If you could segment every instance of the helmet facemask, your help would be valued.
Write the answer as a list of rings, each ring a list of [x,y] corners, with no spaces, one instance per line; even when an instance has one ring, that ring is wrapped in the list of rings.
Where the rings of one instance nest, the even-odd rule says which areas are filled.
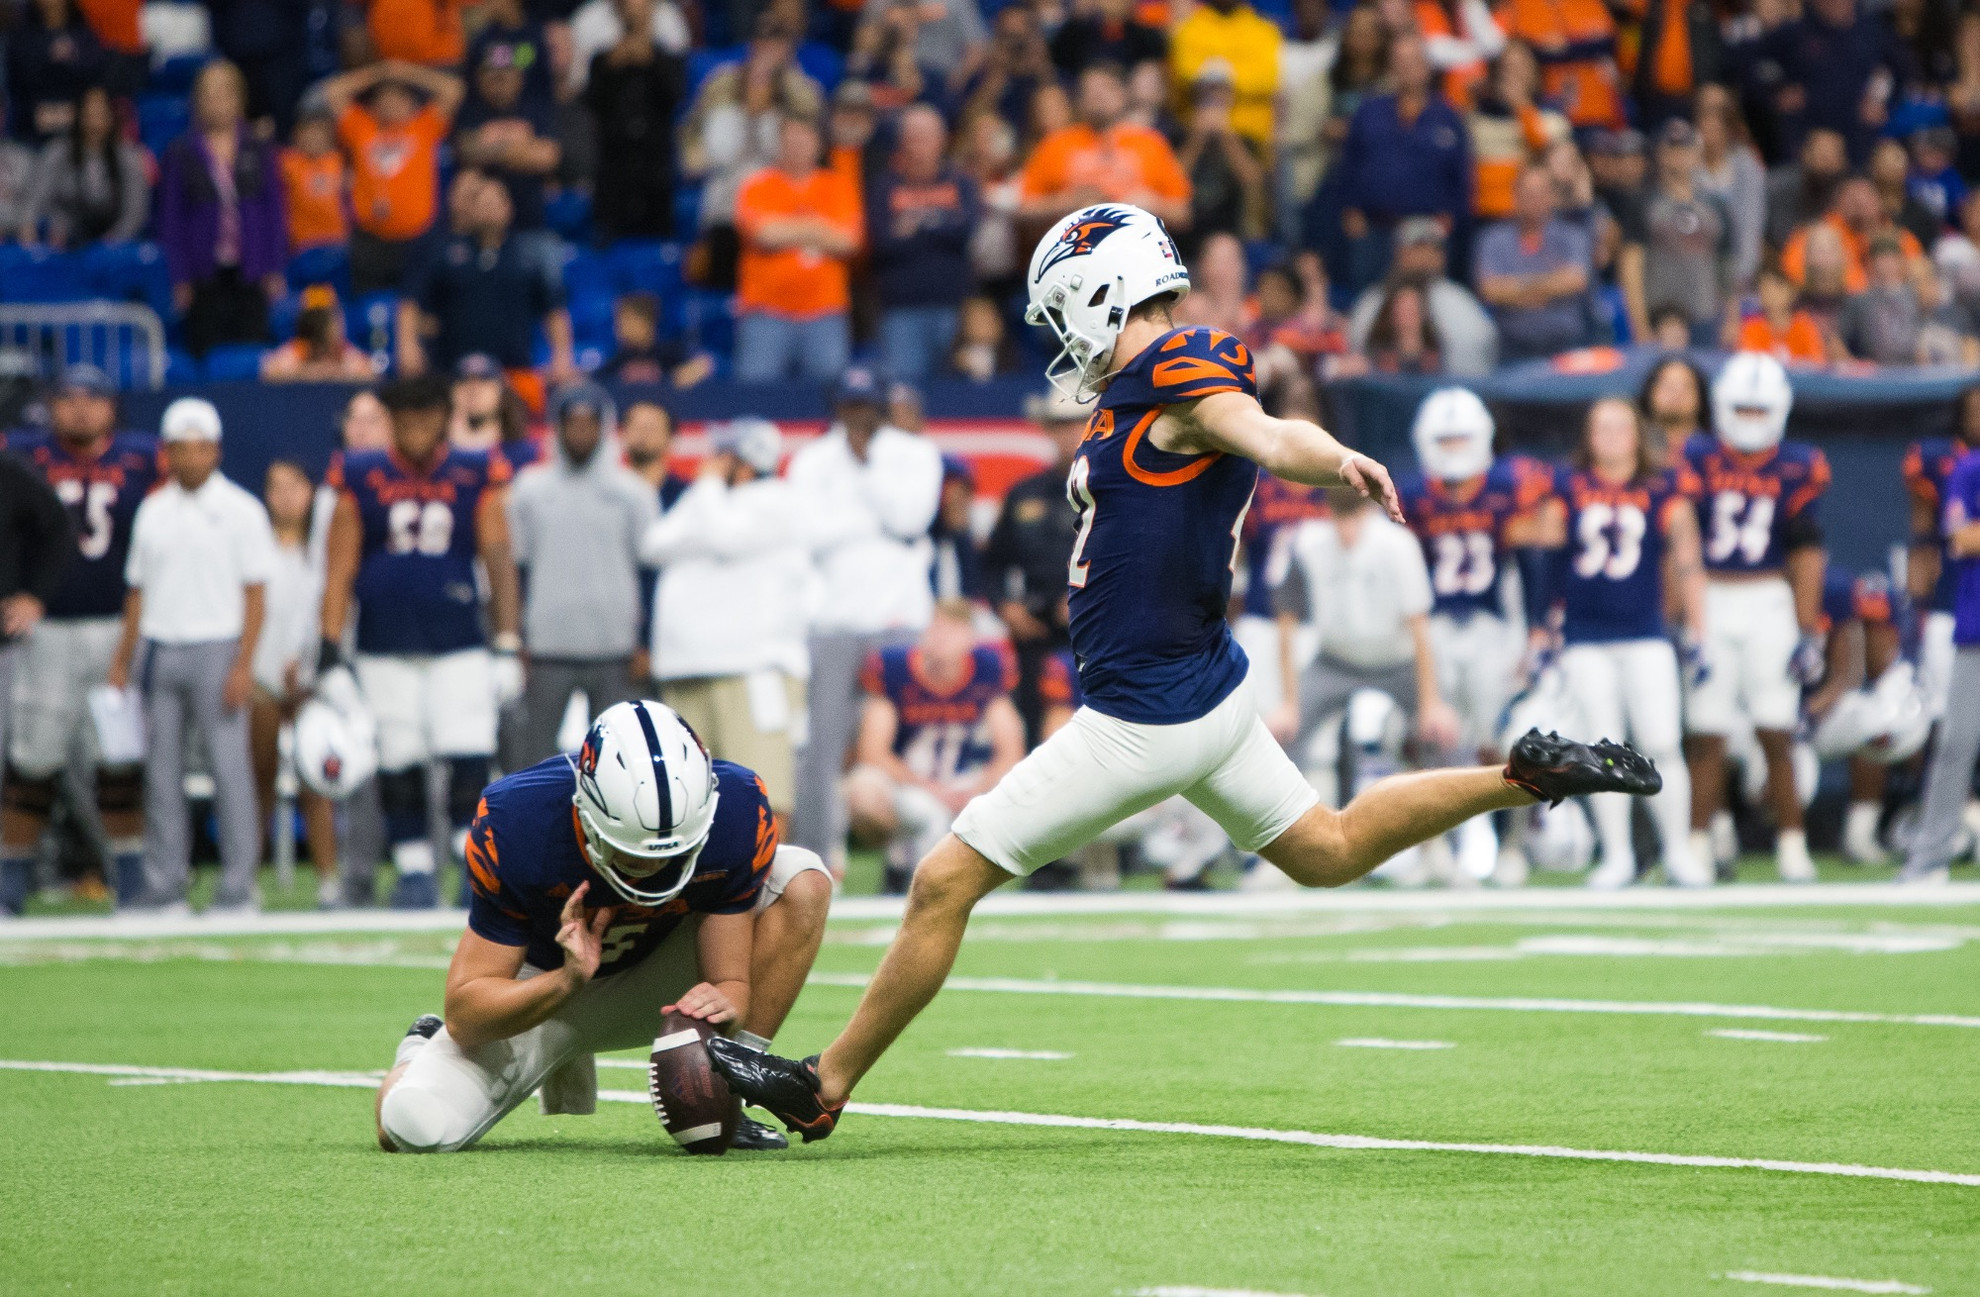
[[[679,895],[692,879],[706,839],[686,850],[667,855],[639,855],[613,844],[600,833],[588,808],[580,803],[577,807],[577,818],[583,837],[585,854],[593,869],[626,901],[646,907],[659,907]],[[650,874],[636,875],[625,872],[618,863],[625,859],[656,862],[656,867]]]
[[[1126,317],[1124,280],[1117,278],[1086,293],[1083,277],[1074,276],[1065,284],[1051,287],[1040,302],[1033,303],[1026,311],[1027,323],[1050,328],[1061,344],[1061,350],[1048,365],[1045,377],[1054,387],[1082,405],[1097,398],[1098,384],[1108,376],[1107,366]]]

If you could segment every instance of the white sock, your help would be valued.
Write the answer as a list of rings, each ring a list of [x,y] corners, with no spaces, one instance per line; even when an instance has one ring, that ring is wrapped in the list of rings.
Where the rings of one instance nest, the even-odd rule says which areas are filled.
[[[1846,842],[1874,843],[1877,826],[1881,813],[1881,803],[1874,801],[1851,802],[1847,810],[1846,824],[1844,837]]]
[[[772,1042],[770,1039],[745,1030],[740,1030],[731,1038],[738,1044],[758,1053],[767,1053]]]
[[[435,856],[430,842],[422,839],[395,844],[391,850],[392,862],[399,875],[432,874],[435,870]]]
[[[396,1050],[394,1062],[395,1067],[408,1063],[422,1049],[430,1043],[430,1037],[410,1033],[402,1039]]]

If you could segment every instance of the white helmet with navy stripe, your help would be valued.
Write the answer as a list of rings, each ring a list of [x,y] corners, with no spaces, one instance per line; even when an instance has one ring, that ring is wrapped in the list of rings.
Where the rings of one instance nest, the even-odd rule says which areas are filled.
[[[1157,216],[1126,203],[1103,203],[1082,208],[1061,219],[1039,241],[1029,265],[1027,322],[1050,327],[1062,345],[1045,374],[1055,387],[1081,401],[1089,399],[1108,369],[1116,339],[1133,307],[1163,294],[1187,295],[1191,283],[1171,237]]]
[[[1785,369],[1774,356],[1760,352],[1740,352],[1729,358],[1713,382],[1712,397],[1716,430],[1720,440],[1732,450],[1749,453],[1767,450],[1779,443],[1784,435],[1793,400],[1793,391]]]
[[[597,716],[572,764],[577,778],[573,801],[591,866],[627,901],[654,907],[671,899],[686,887],[711,829],[718,802],[717,780],[708,751],[689,726],[670,708],[653,700],[618,703]]]

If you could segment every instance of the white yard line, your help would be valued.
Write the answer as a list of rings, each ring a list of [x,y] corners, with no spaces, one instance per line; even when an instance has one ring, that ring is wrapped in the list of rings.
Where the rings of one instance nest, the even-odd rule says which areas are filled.
[[[1414,1051],[1426,1051],[1450,1049],[1455,1047],[1453,1042],[1426,1040],[1400,1040],[1376,1037],[1368,1038],[1341,1038],[1333,1042],[1338,1046],[1360,1048]]]
[[[1014,1060],[1062,1061],[1071,1059],[1075,1056],[1070,1052],[1025,1050],[992,1047],[955,1048],[945,1052],[951,1057],[987,1059]]]
[[[1785,1173],[1980,1187],[1980,1174],[1834,1163],[1576,1148],[1562,1146],[1424,1141],[1307,1131],[1001,1111],[990,1111],[852,1102],[847,1110],[861,1115],[984,1124],[1182,1135],[1298,1145],[1354,1151],[1440,1152],[1706,1168],[1767,1170]],[[251,1072],[51,1061],[0,1060],[0,1070],[130,1077],[367,1088],[378,1085],[379,1073],[318,1070]],[[644,1091],[600,1090],[600,1100],[650,1105]]]
[[[1132,1297],[1302,1297],[1302,1295],[1267,1292],[1261,1290],[1243,1289],[1215,1288],[1190,1285],[1160,1285],[1132,1290]]]
[[[1700,890],[1647,888],[1600,894],[1576,887],[1421,891],[1352,890],[1198,894],[1148,892],[992,895],[980,902],[974,913],[984,917],[1058,917],[1080,915],[1137,914],[1274,918],[1294,913],[1399,913],[1541,910],[1630,911],[1847,907],[1939,908],[1980,904],[1980,883],[1962,882],[1939,887],[1906,887],[1893,884],[1847,883],[1790,887],[1773,884],[1740,884]],[[0,941],[99,938],[145,938],[456,931],[464,925],[464,910],[359,910],[204,917],[101,916],[21,919],[0,922]],[[889,897],[838,897],[833,916],[842,920],[898,920],[905,901]]]
[[[1791,1033],[1748,1029],[1713,1029],[1704,1033],[1708,1036],[1728,1039],[1788,1043],[1824,1043],[1829,1037],[1813,1034]]]
[[[1477,997],[1380,992],[1258,989],[1124,984],[1077,981],[950,977],[943,989],[956,991],[1110,998],[1364,1007],[1577,1013],[1865,1023],[1980,1028],[1980,1016],[1941,1014],[1903,1014],[1690,1002],[1640,1002],[1521,997]],[[808,980],[813,985],[862,988],[871,980],[868,974],[813,973]]]
[[[1744,1271],[1732,1271],[1720,1276],[1727,1280],[1777,1286],[1846,1291],[1873,1294],[1930,1294],[1932,1289],[1895,1280],[1864,1280],[1823,1276]]]

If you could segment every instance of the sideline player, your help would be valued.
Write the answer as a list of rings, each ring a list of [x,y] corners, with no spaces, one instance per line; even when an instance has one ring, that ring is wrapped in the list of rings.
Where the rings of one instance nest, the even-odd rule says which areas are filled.
[[[1695,436],[1684,453],[1698,480],[1703,557],[1707,575],[1705,652],[1711,669],[1689,692],[1686,721],[1691,737],[1693,855],[1711,861],[1710,828],[1725,796],[1727,738],[1740,712],[1751,722],[1765,759],[1777,832],[1776,863],[1782,881],[1811,883],[1817,876],[1808,851],[1792,762],[1794,732],[1800,719],[1801,688],[1820,679],[1824,661],[1820,622],[1826,557],[1816,504],[1830,483],[1830,468],[1819,449],[1782,440],[1793,396],[1784,367],[1769,354],[1741,353],[1730,358],[1712,385],[1716,440]]]
[[[76,540],[75,561],[26,643],[15,686],[16,698],[0,822],[0,876],[23,872],[35,855],[56,797],[58,779],[78,750],[94,765],[96,802],[111,853],[111,883],[118,906],[137,904],[144,890],[143,762],[102,763],[87,701],[90,688],[104,684],[121,635],[126,586],[124,572],[136,510],[161,477],[157,437],[116,431],[117,403],[112,379],[92,365],[75,365],[64,372],[49,402],[50,432],[10,434],[5,447],[25,460],[53,489],[69,514]]]
[[[559,754],[487,788],[469,837],[470,915],[447,974],[444,1018],[423,1015],[408,1032],[378,1093],[377,1134],[386,1151],[449,1152],[470,1146],[540,1086],[545,1113],[590,1114],[596,1103],[595,1053],[650,1043],[667,1008],[723,1028],[749,1049],[766,1049],[803,986],[822,938],[833,884],[817,855],[780,845],[762,781],[746,768],[711,758],[693,731],[660,702],[616,703],[596,719],[576,757]],[[745,1118],[732,1147],[782,1148],[783,1137]]]
[[[1702,636],[1705,598],[1691,475],[1685,468],[1657,468],[1638,410],[1625,399],[1612,397],[1596,401],[1587,414],[1582,441],[1571,464],[1556,469],[1552,497],[1542,507],[1543,528],[1560,553],[1554,579],[1541,599],[1561,604],[1561,670],[1575,709],[1587,734],[1623,731],[1664,769],[1663,785],[1651,800],[1668,880],[1682,886],[1707,886],[1713,881],[1709,860],[1695,855],[1689,837],[1690,791],[1680,745],[1680,668],[1666,628],[1666,604],[1676,603],[1682,614],[1687,658],[1694,672],[1702,668],[1696,646]],[[1601,844],[1602,864],[1586,879],[1590,888],[1628,887],[1637,875],[1628,798],[1604,795],[1588,802]]]
[[[353,599],[357,606],[355,677],[378,722],[380,798],[398,881],[391,904],[397,908],[429,908],[439,903],[429,826],[428,760],[439,756],[449,764],[448,810],[457,852],[490,771],[500,702],[520,689],[519,587],[509,539],[505,493],[511,470],[499,452],[466,451],[447,444],[450,391],[444,379],[426,376],[389,383],[378,395],[392,417],[392,446],[385,451],[347,452],[332,460],[327,480],[341,493],[330,527],[320,630],[319,680],[342,663],[342,638]],[[484,636],[478,564],[488,579],[493,655]]]
[[[1962,456],[1980,447],[1980,383],[1963,390],[1953,405],[1953,437],[1920,440],[1907,448],[1902,471],[1911,500],[1911,536],[1906,573],[1908,594],[1921,615],[1918,636],[1918,677],[1931,716],[1936,721],[1945,711],[1953,657],[1953,598],[1956,564],[1946,556],[1942,514],[1946,484]]]
[[[996,647],[976,644],[973,606],[965,599],[946,599],[937,604],[929,626],[915,645],[883,648],[870,655],[861,675],[866,696],[854,752],[855,764],[843,783],[852,831],[857,840],[887,844],[886,891],[904,892],[914,867],[948,831],[954,817],[970,799],[993,786],[1025,753],[1023,722],[1011,698],[1013,665]]]
[[[1270,418],[1258,404],[1249,351],[1237,338],[1210,327],[1175,328],[1171,310],[1190,282],[1163,224],[1135,206],[1110,203],[1074,211],[1041,239],[1029,266],[1030,319],[1050,326],[1063,344],[1046,377],[1100,398],[1067,484],[1081,520],[1069,569],[1070,626],[1086,702],[1071,721],[958,816],[952,831],[918,867],[901,928],[847,1028],[821,1055],[800,1063],[711,1042],[709,1054],[738,1091],[811,1140],[829,1135],[858,1081],[943,984],[974,904],[994,889],[1084,845],[1118,821],[1179,792],[1217,820],[1240,851],[1256,851],[1301,884],[1334,887],[1363,876],[1394,854],[1481,813],[1596,791],[1655,792],[1657,771],[1633,749],[1526,735],[1506,767],[1421,771],[1378,783],[1341,811],[1327,809],[1259,717],[1226,616],[1241,525],[1260,467],[1292,482],[1356,487],[1401,520],[1387,471],[1310,423]]]

